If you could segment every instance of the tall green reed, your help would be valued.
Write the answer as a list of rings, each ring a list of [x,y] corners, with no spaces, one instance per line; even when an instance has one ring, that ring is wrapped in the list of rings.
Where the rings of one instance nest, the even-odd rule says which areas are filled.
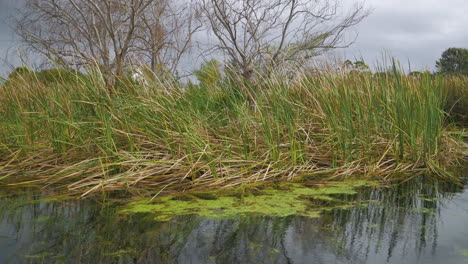
[[[85,161],[91,167],[97,164],[108,174],[123,173],[127,176],[141,173],[147,167],[154,168],[160,176],[174,173],[175,177],[196,179],[210,176],[214,179],[221,177],[247,178],[261,170],[265,179],[269,175],[303,175],[318,169],[327,170],[355,164],[362,167],[389,164],[408,163],[423,167],[438,160],[446,140],[444,111],[450,84],[456,83],[463,87],[463,82],[452,77],[426,74],[417,77],[407,76],[395,65],[384,74],[326,71],[311,74],[303,73],[291,78],[278,74],[252,81],[240,81],[238,77],[217,75],[198,84],[185,84],[172,80],[149,79],[145,84],[123,79],[111,90],[99,70],[87,74],[77,73],[71,78],[45,82],[34,76],[18,76],[0,87],[0,156],[9,157],[19,149],[25,159],[33,153],[47,150],[60,158],[56,161],[72,167]],[[171,164],[167,169],[157,171],[156,167]],[[173,172],[175,168],[186,172],[180,175]]]

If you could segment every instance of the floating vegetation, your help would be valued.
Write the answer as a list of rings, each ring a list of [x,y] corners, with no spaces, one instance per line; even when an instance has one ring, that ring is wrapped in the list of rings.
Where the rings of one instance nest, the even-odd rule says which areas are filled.
[[[144,213],[149,213],[153,215],[155,220],[162,221],[167,221],[178,215],[196,214],[207,218],[214,219],[234,218],[243,215],[252,215],[252,214],[284,217],[292,215],[311,217],[319,217],[322,210],[338,208],[345,208],[358,205],[362,202],[368,203],[368,201],[345,201],[339,198],[344,195],[352,195],[356,194],[358,188],[369,186],[374,183],[365,181],[345,181],[347,182],[329,184],[321,187],[307,187],[298,183],[288,183],[263,189],[254,194],[247,191],[231,191],[203,193],[195,193],[171,196],[156,199],[152,201],[148,199],[140,199],[129,204],[120,212],[125,214]]]
[[[335,263],[417,263],[424,259],[426,263],[466,263],[468,246],[466,224],[468,213],[465,209],[468,195],[463,186],[422,177],[416,180],[392,186],[384,187],[377,183],[361,181],[336,182],[325,184],[311,180],[301,184],[278,181],[267,184],[256,184],[247,188],[229,188],[222,191],[175,193],[170,197],[162,193],[151,201],[134,198],[133,203],[127,207],[121,204],[121,196],[107,195],[105,200],[100,197],[79,200],[43,199],[52,193],[42,189],[0,189],[4,195],[0,204],[0,240],[7,246],[0,248],[0,263],[146,263],[286,263],[288,259],[295,263],[313,263],[319,258]],[[198,201],[194,206],[223,197],[240,210],[241,205],[253,207],[252,203],[272,205],[266,197],[277,194],[290,204],[290,199],[296,198],[309,215],[280,217],[268,216],[268,212],[240,213],[234,217],[231,210],[229,218],[221,219],[223,208],[205,210],[206,217],[196,216],[203,209],[191,208],[180,209],[182,215],[173,217],[171,221],[154,221],[156,217],[171,219],[170,213],[151,205],[163,207],[164,201]],[[141,214],[129,211],[139,204],[148,205],[139,207]],[[279,215],[287,215],[286,207]],[[315,214],[320,214],[320,218],[310,218]]]
[[[458,252],[461,256],[464,256],[468,258],[468,249],[459,249]]]

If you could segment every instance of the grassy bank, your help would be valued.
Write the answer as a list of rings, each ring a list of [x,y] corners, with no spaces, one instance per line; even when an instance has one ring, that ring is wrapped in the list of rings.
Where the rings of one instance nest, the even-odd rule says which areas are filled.
[[[395,72],[377,75],[368,74],[327,72],[311,75],[306,74],[295,80],[279,77],[263,79],[251,85],[228,78],[209,78],[196,85],[183,85],[173,81],[150,81],[144,85],[123,81],[114,89],[108,90],[99,74],[68,76],[51,81],[39,80],[33,76],[17,76],[0,88],[0,178],[3,183],[55,185],[85,195],[108,190],[125,189],[139,195],[180,190],[200,190],[234,186],[274,179],[290,180],[317,179],[323,180],[350,177],[370,178],[382,180],[405,180],[423,174],[450,179],[443,167],[454,163],[463,153],[460,136],[450,132],[446,111],[450,111],[449,102],[451,90],[466,91],[468,78],[424,75],[417,77],[409,77]]]

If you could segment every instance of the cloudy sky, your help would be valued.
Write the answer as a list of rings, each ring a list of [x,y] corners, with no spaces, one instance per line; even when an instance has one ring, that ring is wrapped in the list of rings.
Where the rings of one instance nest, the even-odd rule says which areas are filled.
[[[423,70],[426,66],[431,70],[435,69],[435,62],[444,50],[450,47],[459,47],[468,48],[468,0],[366,0],[367,5],[372,9],[371,15],[359,25],[356,29],[359,34],[358,38],[354,45],[344,51],[347,57],[358,56],[362,55],[370,65],[385,51],[389,52],[400,60],[403,65],[410,61],[412,70]]]
[[[14,1],[10,0],[0,0],[0,77],[3,72],[8,70],[6,59],[5,57],[7,53],[7,51],[15,48],[15,43],[13,33],[7,24],[7,20],[10,13],[13,9],[13,5]]]
[[[449,47],[461,47],[468,48],[468,0],[367,0],[366,4],[372,11],[371,15],[354,29],[359,35],[355,43],[349,48],[338,52],[350,59],[363,57],[369,65],[374,65],[376,60],[385,52],[390,53],[398,59],[407,67],[410,60],[412,70],[423,70],[427,68],[434,71],[434,64],[444,50]],[[9,72],[8,64],[18,64],[15,45],[14,36],[5,21],[14,11],[14,4],[19,2],[14,0],[0,0],[0,73]],[[342,0],[347,4],[354,0]]]

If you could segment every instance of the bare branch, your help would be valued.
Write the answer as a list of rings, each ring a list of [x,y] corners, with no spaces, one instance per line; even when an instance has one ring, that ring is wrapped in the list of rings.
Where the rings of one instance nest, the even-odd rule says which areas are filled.
[[[192,35],[202,26],[197,21],[199,15],[191,9],[189,4],[177,4],[167,0],[28,0],[15,21],[18,34],[23,43],[32,50],[40,53],[66,66],[78,68],[90,64],[98,63],[106,73],[114,73],[118,75],[123,75],[125,69],[133,59],[140,59],[139,63],[148,63],[153,70],[162,66],[175,72],[181,58],[191,47]],[[182,23],[179,17],[184,17]]]
[[[200,5],[211,32],[216,38],[218,42],[214,47],[227,55],[233,65],[238,68],[245,78],[251,78],[253,70],[261,67],[266,68],[277,67],[283,62],[290,60],[303,61],[331,49],[349,46],[352,42],[344,43],[344,33],[351,27],[362,21],[369,14],[362,3],[351,8],[349,13],[340,12],[341,2],[336,0],[201,0]]]

